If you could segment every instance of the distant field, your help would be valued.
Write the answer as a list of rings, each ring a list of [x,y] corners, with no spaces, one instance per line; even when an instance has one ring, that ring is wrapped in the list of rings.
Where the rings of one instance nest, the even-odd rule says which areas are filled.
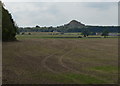
[[[49,37],[50,35],[44,35],[40,36],[39,34],[35,35],[18,35],[17,37],[19,41],[15,42],[4,42],[3,45],[3,83],[7,83],[12,84],[10,83],[19,84],[110,84],[117,83],[118,77],[118,39],[116,38],[88,38],[62,39],[47,38],[47,36]],[[55,35],[53,36],[57,36],[59,35]],[[44,38],[46,37],[47,39]]]
[[[17,35],[17,38],[43,38],[41,39],[45,38],[49,39],[48,38],[52,39],[50,38],[63,37],[70,37],[77,38],[78,36],[82,36],[81,33],[67,33],[61,34],[58,32],[31,32],[30,31],[31,35],[27,35],[30,33],[28,32],[27,32],[23,35]]]
[[[72,39],[76,39],[77,37],[77,40],[79,36],[83,38],[81,39],[92,38],[103,38],[103,36],[99,35],[89,35],[89,36],[85,38],[86,37],[82,37],[84,36],[80,34],[82,33],[68,33],[60,34],[60,32],[25,32],[25,34],[23,35],[17,35],[17,38],[21,39],[25,39],[28,38],[26,39],[31,38],[29,39],[33,38],[42,39],[40,38],[44,39],[42,38],[46,39],[50,39],[53,38],[54,39],[58,38],[61,39],[66,38],[69,39],[67,38]],[[107,36],[107,38],[117,38],[120,36]],[[27,35],[30,33],[32,35]]]

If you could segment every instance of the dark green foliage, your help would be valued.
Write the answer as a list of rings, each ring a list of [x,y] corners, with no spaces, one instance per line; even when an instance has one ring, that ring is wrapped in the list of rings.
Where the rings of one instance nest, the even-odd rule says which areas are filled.
[[[40,28],[37,24],[36,27],[36,28]]]
[[[82,38],[82,36],[78,36],[78,38]]]
[[[12,18],[11,14],[2,6],[2,40],[5,41],[11,41],[16,40],[15,36],[17,31],[17,25],[16,27],[15,23]]]
[[[26,33],[22,32],[21,35],[24,35]]]
[[[96,35],[96,33],[94,32],[90,32],[90,35]]]
[[[72,28],[68,27],[70,28],[63,26],[59,26],[55,27],[31,27],[19,28],[19,31],[22,32],[51,32],[56,31],[65,33],[66,32],[82,32],[87,28],[91,33],[92,31],[91,36],[93,34],[94,36],[96,32],[101,33],[102,33],[105,28],[107,30],[111,33],[115,33],[119,32],[119,28],[120,30],[119,26],[90,26],[80,27],[82,28],[78,27],[80,28],[75,27],[77,28],[74,28],[70,27]]]
[[[31,33],[28,33],[28,35],[31,35]]]
[[[65,33],[63,32],[59,33],[62,35]]]
[[[17,30],[16,34],[20,35],[19,34],[21,33]]]
[[[0,2],[0,41],[2,41],[2,5],[3,5],[1,1]]]
[[[105,39],[107,35],[108,37],[109,32],[106,30],[103,31],[101,36],[104,36]]]
[[[85,29],[82,31],[82,35],[85,37],[89,36],[90,33],[89,30]]]

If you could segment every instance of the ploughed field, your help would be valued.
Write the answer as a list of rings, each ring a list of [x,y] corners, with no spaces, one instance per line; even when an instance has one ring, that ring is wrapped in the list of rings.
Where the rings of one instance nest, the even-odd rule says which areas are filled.
[[[48,38],[48,39],[37,38],[33,38],[18,36],[19,41],[15,42],[4,42],[3,45],[3,59],[2,57],[3,63],[3,85],[4,83],[11,84],[104,84],[108,84],[117,83],[118,75],[118,39],[116,38],[93,38],[95,39],[90,38],[82,39],[83,38],[77,39],[53,39]]]

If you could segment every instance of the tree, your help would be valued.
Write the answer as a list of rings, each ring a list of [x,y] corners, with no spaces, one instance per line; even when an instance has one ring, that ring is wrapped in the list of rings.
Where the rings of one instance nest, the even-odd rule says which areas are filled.
[[[109,32],[106,30],[104,30],[101,35],[102,37],[103,35],[105,39],[107,35],[108,37]]]
[[[11,41],[16,40],[15,35],[16,37],[17,28],[18,28],[13,20],[11,14],[7,11],[9,10],[6,10],[2,5],[2,40],[5,41]]]
[[[40,26],[36,25],[36,28],[40,28]]]
[[[24,35],[26,33],[22,32],[21,35]]]
[[[89,32],[86,28],[85,30],[83,30],[81,34],[85,37],[89,36]]]
[[[31,33],[28,33],[28,35],[31,35]]]

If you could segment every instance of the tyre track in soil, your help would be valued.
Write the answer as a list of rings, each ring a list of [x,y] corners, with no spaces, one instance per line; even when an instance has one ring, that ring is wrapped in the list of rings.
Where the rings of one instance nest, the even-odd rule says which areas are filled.
[[[65,49],[66,49],[70,46],[67,45],[64,47],[65,48],[59,51],[54,53],[54,54],[47,56],[41,61],[41,65],[49,71],[56,74],[61,73],[56,71],[55,71],[49,67],[48,67],[46,63],[48,59],[49,59],[56,54],[57,54],[61,52],[65,51]],[[61,56],[59,57],[63,57],[62,58],[66,55],[71,53],[75,47],[76,46],[72,47],[72,49]],[[71,70],[69,71],[73,70],[72,71],[75,69],[71,69],[63,64],[60,65],[66,69]],[[38,64],[34,61],[32,60],[27,61],[29,60],[26,61],[31,62],[34,64]],[[78,81],[79,83],[79,81],[73,78],[70,79],[77,83]],[[18,56],[20,57],[19,54]],[[28,56],[30,57],[29,54]],[[68,77],[67,75],[66,77]],[[58,57],[58,59],[59,59],[59,58]],[[25,59],[24,58],[24,60],[25,60]],[[70,78],[70,77],[69,76],[69,78]]]
[[[64,64],[63,60],[64,56],[71,54],[73,50],[77,47],[77,43],[75,47],[74,45],[71,50],[64,54],[65,55],[60,56],[59,61],[59,62],[62,66],[70,71],[74,72],[75,73],[80,73],[80,72],[72,68],[71,68]]]
[[[44,58],[41,63],[44,67],[45,68],[53,73],[54,73],[58,74],[59,72],[53,70],[52,68],[48,67],[46,63],[47,61],[48,60],[53,56],[56,54],[61,52],[68,48],[69,46],[66,45],[66,47],[64,49],[57,52],[53,54],[46,57],[45,56],[45,60]],[[69,67],[65,65],[62,61],[62,60],[66,54],[67,55],[70,54],[74,49],[75,48],[78,46],[73,46],[72,49],[61,56],[58,56],[61,58],[58,58],[58,62],[60,62],[60,65],[66,69],[73,72],[78,73],[76,74],[80,73],[80,72]],[[71,78],[72,81],[73,79],[73,82],[78,83],[79,81],[74,78],[72,78],[68,76],[65,76]]]
[[[88,74],[86,74],[77,70],[75,70],[75,69],[68,66],[63,62],[64,56],[70,54],[75,48],[74,46],[72,49],[65,54],[60,57],[59,61],[63,67],[77,74],[89,75],[88,76],[90,75]],[[76,82],[77,81],[79,81],[74,78],[71,78],[72,80]],[[95,75],[91,75],[91,77],[95,77],[96,78],[96,76]],[[102,80],[104,80],[102,78],[98,78],[96,79]],[[76,48],[78,45],[78,43],[76,43]],[[105,81],[107,80],[105,79],[104,79]],[[107,82],[109,83],[108,80]],[[78,41],[77,40],[77,42],[78,42]],[[82,43],[82,45],[83,45],[83,44]],[[84,46],[85,46],[85,45],[84,44]],[[91,49],[91,48],[90,47],[90,49]]]
[[[80,43],[76,43],[76,45],[72,47],[72,49],[63,55],[61,56],[60,57],[59,61],[62,66],[67,69],[70,70],[75,73],[80,74],[85,74],[81,72],[80,71],[76,70],[75,69],[70,67],[66,65],[63,61],[65,55],[70,55],[74,49],[78,47],[79,45],[78,44]],[[80,45],[85,46],[84,44],[80,44]],[[89,47],[91,48],[88,49],[95,49],[93,48]],[[78,42],[77,40],[76,42]]]
[[[61,66],[70,71],[77,73],[79,73],[79,71],[73,69],[65,65],[62,60],[63,60],[64,56],[69,54],[73,52],[71,51],[75,50],[73,49],[77,47],[78,46],[72,46],[72,49],[60,56],[59,57],[61,58],[58,58],[58,62],[59,62]],[[41,61],[42,66],[48,70],[54,73],[60,73],[56,71],[49,67],[48,67],[46,63],[48,59],[49,59],[56,54],[57,54],[63,51],[69,47],[69,46],[66,45],[64,48],[64,49],[54,53],[54,54],[47,56]]]
[[[71,72],[73,72],[77,74],[83,74],[81,72],[69,67],[68,66],[64,64],[63,60],[64,56],[71,54],[73,50],[78,46],[76,45],[77,46],[72,46],[72,49],[61,56],[60,55],[59,62],[61,65],[62,66]],[[80,82],[80,81],[74,78],[67,76],[66,77],[70,78],[73,82],[79,84]]]
[[[41,65],[49,71],[53,73],[59,73],[55,71],[51,68],[49,67],[48,67],[46,63],[48,59],[55,55],[56,54],[57,54],[64,51],[66,49],[67,49],[68,46],[67,45],[64,47],[65,48],[61,50],[54,53],[54,54],[47,56],[41,61]]]

